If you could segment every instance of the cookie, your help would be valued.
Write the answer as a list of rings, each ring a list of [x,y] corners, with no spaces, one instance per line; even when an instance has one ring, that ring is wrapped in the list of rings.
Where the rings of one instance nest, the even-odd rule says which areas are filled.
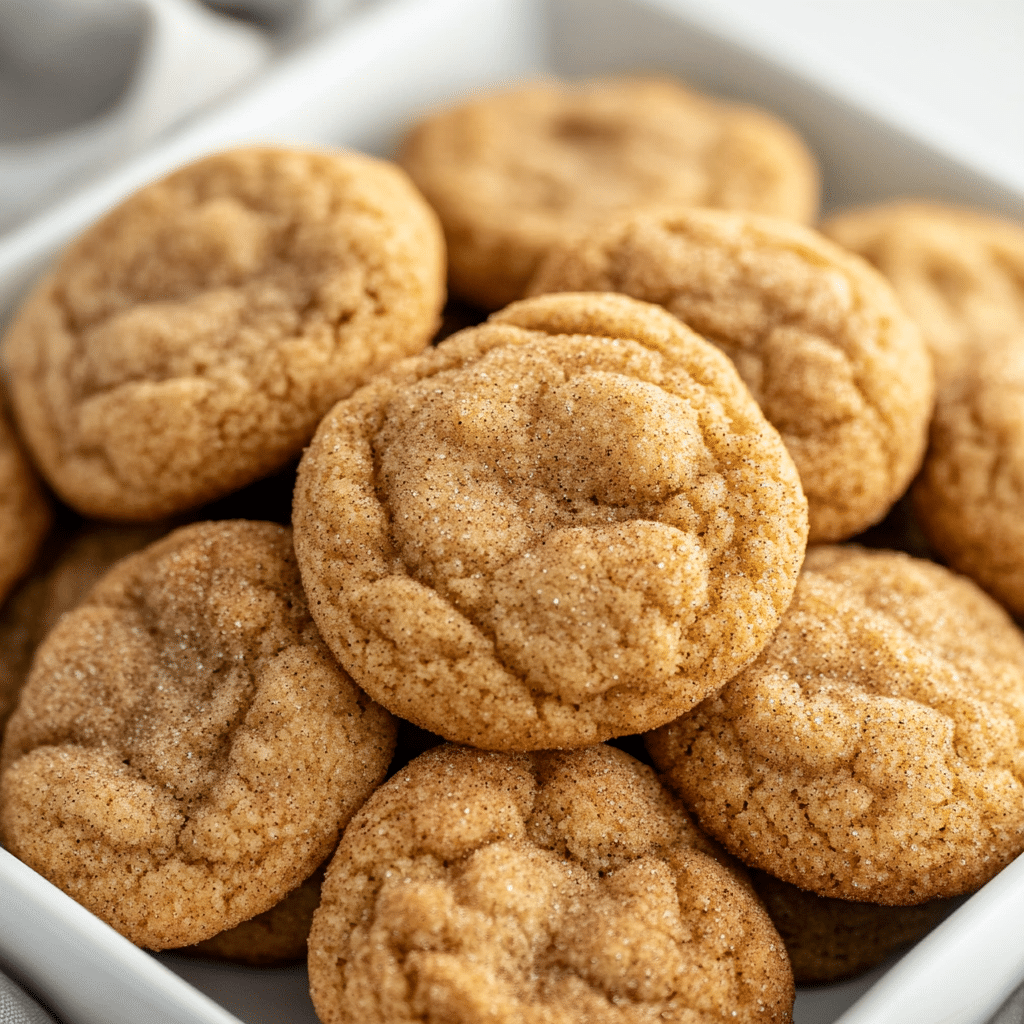
[[[667,78],[622,78],[573,83],[540,81],[474,97],[453,108],[432,114],[411,132],[398,158],[441,217],[448,245],[451,289],[462,297],[493,310],[520,297],[547,248],[571,232],[625,209],[654,201],[749,210],[811,222],[819,202],[816,162],[793,130],[767,113],[701,96]]]
[[[810,549],[792,602],[771,643],[751,666],[691,713],[648,736],[648,749],[669,783],[696,814],[702,827],[745,863],[822,896],[905,906],[970,892],[989,880],[1024,848],[1024,638],[999,606],[969,581],[940,566],[896,553],[827,546]]]
[[[312,873],[332,850],[346,821],[384,776],[394,743],[394,721],[350,682],[321,642],[305,604],[288,529],[275,524],[231,521],[188,526],[118,563],[51,633],[40,648],[18,707],[8,723],[0,763],[0,839],[6,848],[137,944],[156,949],[193,944],[267,910]]]
[[[845,540],[880,520],[908,486],[922,463],[933,400],[931,361],[917,329],[881,275],[812,230],[778,219],[737,212],[672,207],[621,214],[553,247],[529,286],[528,293],[614,291],[663,306],[729,355],[768,419],[779,431],[797,467],[809,503],[810,542]]]
[[[969,365],[975,349],[1005,335],[1024,335],[1024,225],[967,210],[919,202],[902,202],[848,211],[826,222],[821,229],[840,244],[866,258],[890,280],[908,312],[917,321],[932,352],[939,382],[955,377]]]
[[[887,906],[822,897],[805,891],[758,871],[751,871],[750,878],[785,944],[797,985],[818,984],[845,979],[860,974],[881,963],[894,953],[920,939],[946,916],[955,905],[952,901],[937,900],[918,906]]]
[[[912,492],[914,512],[929,542],[951,567],[971,577],[1016,616],[1024,619],[1024,400],[1024,328],[1020,333],[976,350],[970,366],[944,388],[931,427],[930,445],[925,464]]]
[[[790,1021],[793,985],[779,938],[745,878],[723,862],[648,768],[613,748],[601,746],[568,753],[494,754],[445,745],[418,758],[376,792],[349,825],[329,869],[310,937],[309,973],[314,1008],[324,1024],[372,1024],[402,1020],[566,1024],[679,1020]]]
[[[323,866],[267,911],[199,943],[179,950],[184,954],[258,967],[278,966],[307,959],[307,941],[314,913],[319,904],[325,867]]]
[[[4,600],[14,585],[28,570],[36,556],[51,524],[52,514],[49,501],[34,470],[28,461],[4,412],[0,409],[0,601]]]
[[[662,309],[618,295],[551,295],[518,303],[380,376],[326,416],[299,467],[294,506],[296,550],[312,613],[327,644],[361,687],[399,716],[446,738],[493,749],[576,747],[663,724],[720,687],[766,644],[791,594],[806,542],[806,505],[792,461],[726,358]]]
[[[36,649],[64,613],[78,605],[92,587],[116,561],[156,540],[164,530],[156,526],[130,527],[91,523],[81,524],[71,533],[49,539],[45,554],[29,576],[16,588],[0,611],[0,734],[13,709],[22,686],[28,674]]]
[[[913,496],[915,512],[928,541],[953,568],[972,577],[1017,616],[1024,616],[1024,531],[1019,524],[1024,506],[1024,425],[1018,411],[1024,387],[1024,225],[965,210],[920,203],[901,203],[849,212],[828,222],[823,229],[842,244],[864,255],[890,278],[902,301],[921,326],[934,355],[939,391],[928,454]]]
[[[27,300],[3,343],[18,423],[43,473],[64,500],[85,515],[124,521],[152,521],[210,501],[274,471],[298,455],[326,411],[385,364],[424,348],[434,333],[443,301],[444,244],[436,218],[399,168],[356,153],[252,149],[220,154],[190,165],[133,195],[77,241]]]

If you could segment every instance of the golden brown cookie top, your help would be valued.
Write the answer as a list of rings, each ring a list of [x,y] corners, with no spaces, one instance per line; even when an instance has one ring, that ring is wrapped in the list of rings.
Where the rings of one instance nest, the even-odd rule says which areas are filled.
[[[1024,617],[1024,359],[1024,327],[1019,334],[992,340],[987,347],[976,349],[972,359],[956,379],[946,384],[932,423],[930,446],[926,462],[912,492],[915,513],[930,543],[953,568],[969,576],[1018,617]]]
[[[938,380],[954,377],[969,364],[974,350],[1004,335],[1024,333],[1024,225],[972,211],[928,203],[907,201],[848,211],[827,221],[821,229],[838,243],[870,260],[892,283],[906,309],[919,324],[934,357]]]
[[[820,895],[891,904],[913,904],[975,890],[1024,848],[1024,638],[1003,611],[971,582],[935,564],[892,552],[871,552],[852,546],[810,548],[793,600],[772,641],[753,664],[697,709],[647,738],[656,763],[705,828],[742,861]]]
[[[775,218],[725,211],[665,207],[621,214],[553,247],[530,284],[528,293],[614,291],[663,306],[729,356],[770,422],[778,429],[797,466],[809,504],[811,542],[845,540],[881,519],[909,484],[923,459],[933,395],[930,359],[917,328],[901,308],[890,286],[875,270],[810,229]]]
[[[51,524],[52,518],[51,506],[37,475],[27,458],[4,412],[0,408],[0,603],[4,600],[16,582],[30,567]]]
[[[117,560],[155,540],[166,530],[158,526],[132,527],[108,524],[83,523],[71,534],[56,535],[63,532],[56,528],[48,539],[45,551],[29,575],[12,593],[0,612],[0,734],[17,700],[17,696],[28,674],[36,648],[64,613],[78,605],[92,587]]]
[[[573,83],[539,81],[476,97],[426,118],[407,139],[399,158],[441,217],[449,244],[451,290],[492,310],[521,297],[538,261],[550,245],[571,231],[626,208],[659,201],[757,211],[803,221],[813,221],[819,200],[815,161],[793,131],[768,113],[703,97],[668,78],[622,78]]]
[[[578,746],[660,725],[718,688],[766,643],[790,596],[806,543],[806,506],[792,462],[726,358],[661,309],[618,295],[556,295],[520,302],[373,381],[326,416],[300,466],[294,505],[296,548],[312,612],[327,643],[361,686],[396,714],[445,737],[496,750]]]
[[[394,721],[355,687],[325,649],[308,614],[287,529],[274,524],[228,521],[186,527],[117,564],[79,608],[65,617],[40,647],[19,707],[7,725],[0,778],[0,837],[8,849],[132,940],[151,949],[190,944],[265,911],[312,872],[330,851],[347,819],[383,777],[394,743]]]
[[[601,746],[567,753],[493,754],[445,745],[422,755],[377,791],[349,826],[330,866],[310,937],[310,982],[316,1012],[326,1024],[445,1019],[463,1022],[637,1022],[658,1019],[789,1021],[794,990],[781,942],[745,879],[722,862],[650,770],[620,751]]]
[[[137,192],[77,241],[27,301],[4,343],[16,411],[28,444],[60,496],[86,515],[145,522],[196,506],[267,474],[298,454],[326,410],[382,366],[426,346],[437,325],[443,298],[444,252],[436,218],[399,168],[355,153],[252,149],[209,156]]]

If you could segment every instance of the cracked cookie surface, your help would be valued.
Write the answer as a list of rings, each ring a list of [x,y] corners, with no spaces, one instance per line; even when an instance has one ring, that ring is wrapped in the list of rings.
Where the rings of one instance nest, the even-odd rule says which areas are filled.
[[[326,416],[300,466],[294,505],[297,553],[312,612],[329,647],[362,687],[397,715],[448,738],[498,750],[580,746],[662,724],[716,690],[766,643],[790,597],[806,543],[806,505],[791,459],[725,357],[660,308],[617,295],[554,295],[520,302],[380,376]]]
[[[308,876],[332,849],[345,822],[383,777],[394,745],[394,720],[353,685],[323,645],[307,612],[288,530],[275,524],[229,521],[188,526],[120,562],[52,632],[39,650],[22,699],[5,732],[0,781],[0,835],[6,848],[139,945],[156,949],[191,944],[264,912]]]
[[[974,891],[1024,848],[1024,638],[1001,608],[971,582],[935,564],[897,553],[824,546],[810,549],[792,601],[772,641],[755,662],[706,703],[646,738],[653,759],[705,828],[743,862],[820,895],[890,904],[913,904]]]
[[[932,352],[938,381],[956,378],[969,364],[976,350],[1005,335],[1024,335],[1024,225],[973,211],[919,202],[902,202],[847,211],[825,222],[821,230],[840,244],[867,259],[890,280],[908,313],[917,321]]]
[[[719,101],[691,92],[672,80],[636,78],[575,83],[537,82],[478,97],[429,117],[410,134],[399,158],[441,217],[448,243],[452,291],[491,310],[521,297],[539,259],[551,244],[573,231],[623,209],[658,201],[755,211],[810,222],[817,209],[818,178],[813,158],[793,130],[766,112]]]
[[[299,454],[327,409],[387,363],[421,350],[435,331],[443,301],[444,249],[436,218],[399,168],[357,153],[257,149],[228,152],[191,164],[133,195],[77,241],[27,300],[4,343],[18,423],[44,474],[66,502],[90,517],[149,522],[200,505],[268,474]]]
[[[790,1021],[793,985],[780,940],[748,883],[696,828],[651,770],[615,748],[600,746],[567,753],[497,754],[444,745],[421,756],[379,789],[352,821],[330,866],[310,937],[309,971],[314,1005],[324,1024],[451,1020],[508,1024],[638,1024],[651,1021]]]
[[[811,543],[844,540],[880,520],[910,483],[924,455],[933,397],[931,361],[917,328],[901,308],[891,288],[877,272],[810,229],[776,219],[747,214],[673,207],[621,215],[553,247],[530,284],[528,293],[614,291],[663,306],[729,356],[770,422],[778,429],[800,473],[809,508]]]
[[[15,584],[29,569],[51,525],[52,513],[49,500],[34,469],[28,460],[4,412],[0,409],[0,603],[4,600]]]

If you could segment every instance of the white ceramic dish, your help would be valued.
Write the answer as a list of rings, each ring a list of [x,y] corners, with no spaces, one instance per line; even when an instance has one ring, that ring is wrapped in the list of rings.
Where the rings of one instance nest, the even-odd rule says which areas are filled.
[[[844,93],[828,78],[826,62],[799,63],[790,52],[765,53],[757,41],[684,0],[401,0],[375,5],[277,64],[262,80],[0,241],[0,321],[8,316],[20,293],[62,244],[136,187],[201,154],[245,142],[336,144],[387,154],[418,111],[475,88],[546,72],[571,77],[635,70],[673,72],[703,89],[772,108],[800,129],[823,163],[825,210],[907,194],[957,202],[1024,218],[1024,190],[959,153],[956,138],[891,116],[883,93]],[[233,1021],[315,1024],[303,968],[258,972],[142,953],[7,854],[0,850],[0,964],[47,1002],[66,1024],[229,1024]],[[907,1024],[983,1024],[1024,976],[1024,945],[1017,940],[1024,911],[1024,859],[1010,866],[901,960],[853,982],[798,993],[796,1024]],[[180,981],[175,971],[215,998],[221,1007]]]

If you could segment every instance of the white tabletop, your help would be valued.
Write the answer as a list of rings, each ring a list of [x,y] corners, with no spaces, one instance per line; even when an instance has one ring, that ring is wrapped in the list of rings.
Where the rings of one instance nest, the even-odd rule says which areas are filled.
[[[719,17],[745,26],[764,44],[798,57],[810,67],[826,66],[834,79],[850,85],[853,94],[879,91],[898,96],[908,117],[918,123],[934,125],[971,140],[990,166],[1001,168],[1008,177],[1024,180],[1024,28],[1024,4],[1017,0],[976,0],[969,4],[939,0],[705,0],[699,5]]]

